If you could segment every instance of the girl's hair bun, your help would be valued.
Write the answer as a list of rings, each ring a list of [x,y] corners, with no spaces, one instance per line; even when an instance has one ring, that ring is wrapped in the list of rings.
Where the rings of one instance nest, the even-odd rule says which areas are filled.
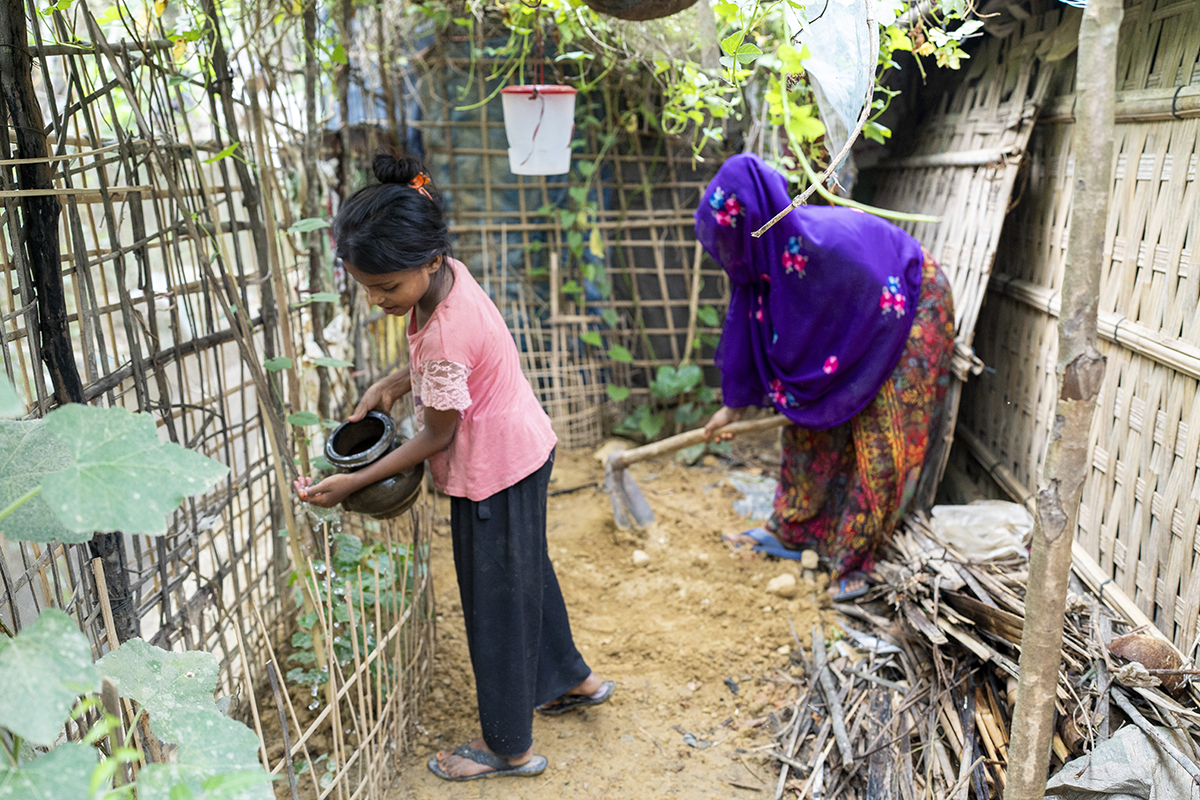
[[[398,157],[385,153],[378,153],[373,160],[373,171],[379,183],[406,185],[410,184],[423,170],[423,164],[417,159],[406,157]]]

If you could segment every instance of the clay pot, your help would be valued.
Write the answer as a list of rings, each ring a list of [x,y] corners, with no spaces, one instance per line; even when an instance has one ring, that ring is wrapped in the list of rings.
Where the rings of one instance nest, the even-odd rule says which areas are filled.
[[[586,4],[597,12],[625,20],[641,21],[671,16],[694,5],[697,0],[585,0]]]
[[[1129,634],[1114,639],[1109,646],[1109,651],[1112,655],[1140,663],[1149,670],[1162,669],[1180,669],[1182,662],[1180,656],[1169,644],[1153,636],[1141,634]],[[1186,683],[1183,675],[1159,675],[1163,690],[1174,693]]]
[[[404,443],[391,416],[372,410],[359,422],[345,422],[333,431],[326,441],[325,457],[342,472],[352,472],[369,465]],[[345,510],[370,516],[380,520],[396,517],[411,507],[419,495],[425,466],[421,462],[409,470],[373,483],[349,495],[341,504]]]

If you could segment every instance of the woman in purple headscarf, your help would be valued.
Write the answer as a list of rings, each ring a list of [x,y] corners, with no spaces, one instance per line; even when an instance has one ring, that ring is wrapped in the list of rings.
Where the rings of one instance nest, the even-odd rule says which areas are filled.
[[[944,402],[955,332],[950,285],[939,267],[912,236],[880,218],[845,208],[810,206],[797,208],[757,240],[750,234],[791,202],[786,178],[752,154],[729,158],[709,185],[695,214],[697,238],[730,277],[731,299],[715,361],[722,371],[723,406],[706,425],[707,434],[740,417],[747,406],[773,406],[793,422],[782,434],[783,462],[772,517],[767,525],[730,538],[771,554],[797,558],[802,549],[815,549],[828,560],[834,582],[830,591],[844,598],[863,593],[877,547],[887,539],[908,508]]]

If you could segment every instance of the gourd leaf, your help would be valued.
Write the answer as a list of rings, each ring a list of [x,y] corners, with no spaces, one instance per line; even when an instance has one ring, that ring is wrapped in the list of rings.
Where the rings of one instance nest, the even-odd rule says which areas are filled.
[[[614,344],[609,347],[608,354],[613,361],[625,363],[630,363],[634,360],[629,350],[622,346]]]
[[[744,43],[737,50],[736,57],[738,64],[747,64],[751,63],[759,57],[763,51],[754,44]]]
[[[670,399],[690,391],[702,380],[702,371],[697,365],[685,365],[677,369],[667,364],[659,367],[654,380],[651,384],[652,393],[662,399]]]
[[[611,399],[616,402],[622,402],[630,396],[630,389],[627,387],[610,384],[606,386],[606,392]]]
[[[330,227],[329,221],[319,218],[303,218],[293,223],[288,229],[288,234],[295,234],[306,233]]]
[[[262,769],[257,758],[258,738],[249,728],[212,710],[177,711],[161,737],[178,745],[176,760],[169,764],[151,764],[140,771],[137,784],[139,800],[170,800],[182,793],[175,790],[181,785],[186,786],[193,798],[209,800],[271,800],[270,777]]]
[[[46,428],[63,442],[72,461],[67,467],[42,479],[42,495],[61,523],[76,533],[117,530],[130,534],[160,535],[166,532],[166,517],[187,497],[205,491],[229,471],[226,466],[174,443],[159,441],[153,419],[146,414],[132,414],[120,407],[102,408],[73,404],[57,409],[46,417]]]
[[[697,317],[700,322],[709,327],[718,327],[720,324],[720,319],[717,310],[712,306],[702,306],[697,309]]]
[[[15,389],[6,379],[0,377],[0,417],[15,418],[22,416],[26,413],[26,406]]]
[[[0,723],[13,733],[38,746],[52,746],[69,715],[79,695],[98,690],[99,674],[92,660],[91,648],[85,636],[67,614],[57,609],[47,609],[14,638],[0,637]],[[0,798],[4,797],[2,779],[0,779]]]
[[[662,415],[656,414],[647,414],[640,419],[638,423],[638,428],[648,440],[653,440],[663,428],[665,421]]]
[[[745,38],[745,31],[738,31],[722,40],[720,44],[721,50],[727,55],[731,56],[735,55]]]
[[[211,653],[200,651],[171,652],[154,646],[140,639],[131,639],[103,657],[97,664],[101,674],[115,682],[121,695],[133,699],[147,711],[153,731],[160,737],[174,742],[169,736],[176,715],[201,709],[217,713],[213,697],[218,677],[218,663]]]
[[[89,786],[93,772],[98,765],[97,750],[77,742],[67,742],[17,769],[0,765],[0,798],[19,798],[23,800],[89,800]]]
[[[294,426],[303,427],[310,427],[320,424],[320,418],[316,413],[309,411],[301,411],[290,414],[286,417],[286,421]]]
[[[270,372],[275,372],[293,367],[293,359],[286,357],[275,357],[263,361],[263,367]]]
[[[703,455],[707,447],[707,443],[702,442],[696,445],[684,448],[677,452],[674,457],[676,461],[690,466],[695,464]]]
[[[12,421],[0,420],[0,512],[41,485],[43,477],[69,467],[72,459],[63,443],[45,428],[45,420]],[[0,532],[10,539],[46,543],[52,541],[79,543],[87,541],[94,535],[91,529],[75,532],[65,527],[51,511],[43,495],[39,493],[25,501],[0,521]]]

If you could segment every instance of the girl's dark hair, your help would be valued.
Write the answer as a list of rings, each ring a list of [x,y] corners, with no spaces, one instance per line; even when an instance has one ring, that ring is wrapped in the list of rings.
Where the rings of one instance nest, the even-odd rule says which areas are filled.
[[[380,184],[361,189],[346,201],[334,222],[333,231],[338,256],[362,272],[376,275],[419,268],[437,256],[449,254],[449,234],[440,197],[432,183],[425,183],[421,192],[410,184],[425,171],[421,162],[415,159],[380,153],[373,159],[373,171]]]

